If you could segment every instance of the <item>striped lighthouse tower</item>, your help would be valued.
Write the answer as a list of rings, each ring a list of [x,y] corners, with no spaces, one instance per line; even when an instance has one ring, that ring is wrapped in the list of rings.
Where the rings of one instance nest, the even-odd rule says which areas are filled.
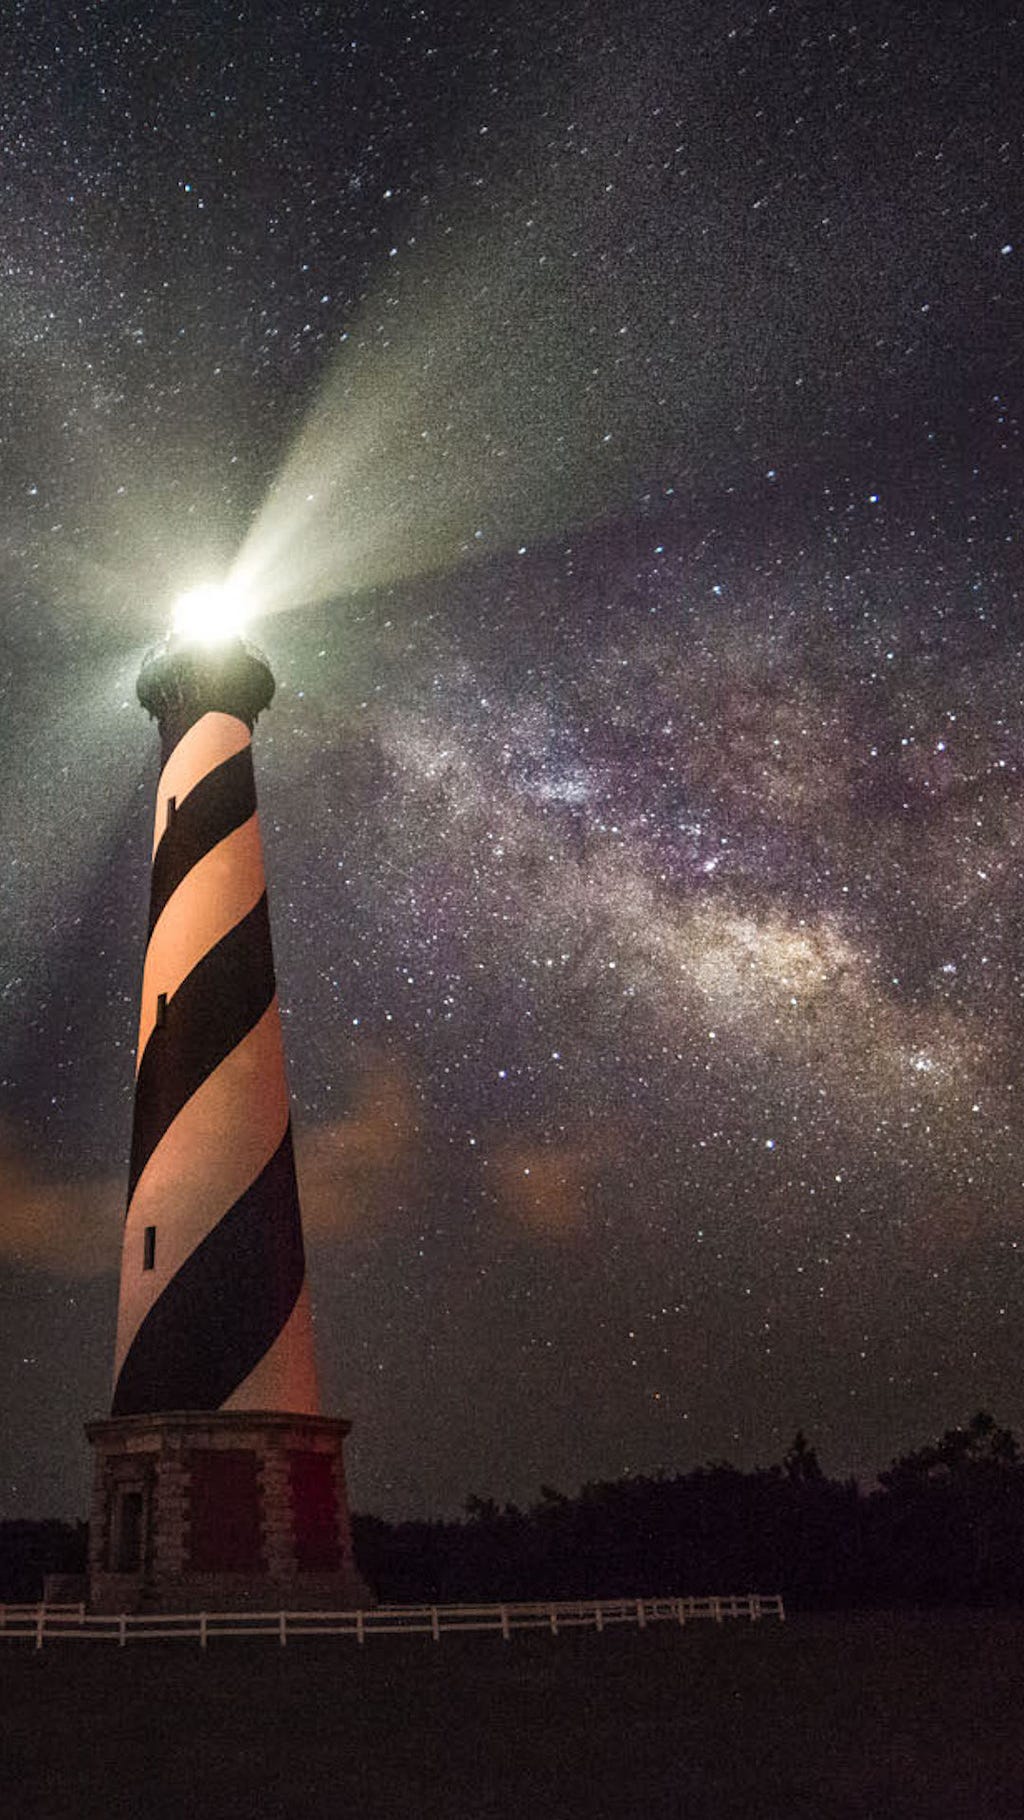
[[[174,637],[142,665],[138,696],[160,728],[161,768],[156,801],[149,923],[143,971],[127,1210],[124,1229],[111,1417],[87,1428],[97,1458],[91,1533],[90,1596],[95,1609],[364,1603],[368,1597],[353,1566],[342,1457],[347,1422],[321,1415],[252,759],[252,729],[275,689],[267,661],[238,637],[214,645]]]

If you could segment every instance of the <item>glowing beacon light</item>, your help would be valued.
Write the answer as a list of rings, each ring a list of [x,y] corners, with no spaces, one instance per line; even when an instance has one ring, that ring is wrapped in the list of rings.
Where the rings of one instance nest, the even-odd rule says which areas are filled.
[[[242,636],[245,624],[244,604],[238,590],[229,584],[205,583],[181,594],[173,605],[173,632],[179,639],[211,646]]]

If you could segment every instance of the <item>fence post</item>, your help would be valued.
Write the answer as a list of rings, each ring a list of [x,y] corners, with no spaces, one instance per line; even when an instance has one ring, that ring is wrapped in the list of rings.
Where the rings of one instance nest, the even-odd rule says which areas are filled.
[[[598,1632],[603,1632],[604,1624],[604,1619],[603,1606],[601,1602],[597,1602],[595,1606],[595,1627]]]
[[[431,1606],[431,1627],[433,1640],[436,1642],[440,1640],[440,1628],[438,1610],[437,1606]]]
[[[644,1602],[641,1598],[636,1601],[636,1617],[638,1629],[643,1630],[646,1626],[646,1615]]]
[[[678,1622],[681,1627],[685,1626],[686,1621],[685,1604],[683,1597],[679,1597],[676,1601],[677,1615]]]
[[[287,1641],[287,1614],[284,1610],[280,1610],[278,1628],[280,1646],[285,1648]]]
[[[361,1646],[365,1642],[365,1637],[364,1614],[362,1609],[359,1609],[356,1614],[357,1620],[357,1639]]]
[[[508,1641],[510,1636],[509,1614],[507,1606],[503,1605],[500,1607],[501,1627],[502,1635],[504,1640]]]
[[[43,1646],[45,1621],[45,1608],[41,1605],[37,1611],[35,1645],[36,1650],[41,1650]]]
[[[780,1621],[785,1621],[786,1617],[786,1614],[782,1595],[778,1595],[778,1616]]]
[[[553,1635],[558,1635],[557,1613],[552,1605],[549,1609],[550,1628]]]
[[[760,1621],[762,1617],[762,1611],[760,1595],[750,1595],[750,1615],[752,1622]]]
[[[119,1642],[119,1647],[124,1647],[126,1642],[127,1626],[127,1619],[126,1615],[123,1611],[119,1617],[119,1626],[118,1630]]]

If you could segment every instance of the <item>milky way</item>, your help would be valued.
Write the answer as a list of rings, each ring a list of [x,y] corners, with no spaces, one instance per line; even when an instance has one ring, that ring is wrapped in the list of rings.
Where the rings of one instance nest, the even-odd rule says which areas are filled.
[[[630,1472],[778,1458],[800,1424],[832,1471],[865,1473],[981,1406],[1020,1426],[1024,1161],[1018,855],[1024,830],[1019,528],[1021,331],[1019,25],[1010,6],[643,4],[353,8],[15,7],[0,106],[0,556],[3,564],[0,1245],[3,1263],[3,1514],[69,1514],[85,1507],[84,1420],[107,1406],[156,750],[133,680],[178,588],[228,570],[245,579],[280,687],[255,745],[327,1402],[351,1414],[354,1503],[389,1514],[456,1510],[470,1490],[503,1498]]]

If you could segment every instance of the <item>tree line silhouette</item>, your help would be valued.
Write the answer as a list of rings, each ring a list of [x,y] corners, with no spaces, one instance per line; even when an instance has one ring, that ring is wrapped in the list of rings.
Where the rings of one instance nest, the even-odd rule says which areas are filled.
[[[1007,1603],[1024,1600],[1024,1465],[1013,1433],[982,1412],[964,1427],[948,1429],[939,1441],[897,1458],[870,1489],[827,1477],[806,1437],[799,1432],[782,1463],[746,1472],[720,1461],[677,1476],[637,1477],[587,1485],[573,1498],[545,1485],[527,1510],[471,1495],[459,1520],[387,1522],[370,1514],[353,1517],[355,1549],[362,1572],[382,1602],[450,1602],[780,1591],[794,1608]],[[0,1524],[0,1600],[38,1599],[44,1574],[84,1572],[87,1525],[17,1521]]]

